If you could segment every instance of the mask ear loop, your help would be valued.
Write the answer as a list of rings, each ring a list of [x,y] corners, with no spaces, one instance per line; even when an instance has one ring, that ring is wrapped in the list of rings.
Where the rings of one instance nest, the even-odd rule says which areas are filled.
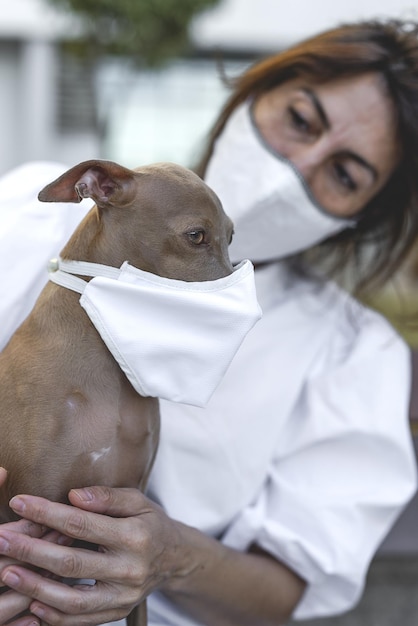
[[[81,261],[63,260],[59,258],[55,258],[50,260],[47,267],[50,281],[61,286],[81,294],[83,294],[84,290],[88,283],[74,274],[92,277],[100,276],[104,277],[117,279],[120,274],[120,269],[109,266]]]

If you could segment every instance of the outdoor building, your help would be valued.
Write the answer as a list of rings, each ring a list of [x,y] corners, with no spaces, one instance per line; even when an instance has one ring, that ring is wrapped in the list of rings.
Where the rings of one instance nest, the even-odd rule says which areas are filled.
[[[6,0],[0,0],[0,81],[1,85],[0,112],[0,132],[2,139],[2,149],[0,153],[0,174],[17,165],[29,160],[57,160],[68,164],[82,159],[84,155],[97,155],[100,146],[94,101],[94,84],[91,73],[74,59],[63,54],[60,43],[70,32],[77,33],[75,23],[57,16],[43,0],[21,0],[11,3]]]

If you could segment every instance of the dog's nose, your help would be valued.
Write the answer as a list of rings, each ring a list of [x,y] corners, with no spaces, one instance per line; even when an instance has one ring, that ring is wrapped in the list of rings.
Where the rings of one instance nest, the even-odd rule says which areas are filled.
[[[233,273],[233,267],[228,256],[228,259],[218,265],[217,274],[215,278],[215,279],[222,278],[229,275]]]

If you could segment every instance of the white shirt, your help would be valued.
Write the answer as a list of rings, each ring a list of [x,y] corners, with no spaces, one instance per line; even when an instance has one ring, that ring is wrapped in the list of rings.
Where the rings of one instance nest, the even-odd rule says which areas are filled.
[[[293,617],[302,619],[338,613],[349,609],[360,598],[368,565],[379,544],[416,490],[416,467],[408,422],[410,375],[410,354],[404,342],[381,316],[365,308],[330,283],[321,287],[291,275],[283,262],[256,271],[257,291],[264,315],[246,339],[206,409],[161,401],[162,423],[160,446],[148,491],[172,517],[196,527],[241,551],[255,542],[300,574],[309,583]],[[43,263],[51,256],[56,256],[87,208],[79,205],[44,205],[38,219],[37,191],[61,172],[45,167],[42,181],[37,164],[15,173],[14,184],[6,203],[0,193],[0,264],[6,284],[0,306],[0,346],[29,311],[37,294],[47,278]],[[199,623],[182,614],[157,592],[148,598],[149,626],[195,626]],[[0,181],[0,191],[4,191],[6,178]],[[25,197],[22,209],[18,191]],[[12,221],[12,203],[16,220]]]
[[[408,421],[410,357],[405,344],[381,316],[365,308],[330,283],[321,287],[292,276],[283,264],[275,263],[257,272],[257,293],[264,317],[248,335],[206,410],[162,402],[162,429],[160,446],[149,487],[150,495],[160,501],[171,516],[214,536],[221,536],[223,543],[242,551],[255,542],[295,570],[309,585],[293,617],[303,619],[335,614],[349,609],[360,598],[369,562],[387,532],[416,489],[416,467]],[[158,593],[147,601],[150,626],[198,624],[179,613]]]

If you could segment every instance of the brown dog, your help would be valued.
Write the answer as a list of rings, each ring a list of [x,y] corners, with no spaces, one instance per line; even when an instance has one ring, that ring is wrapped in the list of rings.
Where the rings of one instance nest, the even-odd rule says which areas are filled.
[[[144,488],[156,453],[159,433],[158,399],[138,396],[110,353],[79,303],[79,294],[49,282],[40,295],[31,314],[16,332],[0,356],[0,396],[1,416],[0,465],[8,469],[7,485],[0,491],[0,523],[14,519],[7,502],[16,493],[30,493],[66,503],[69,489],[91,485]],[[215,194],[193,172],[172,164],[161,164],[130,170],[111,162],[94,160],[78,164],[42,190],[39,200],[55,202],[79,202],[82,197],[91,197],[96,202],[60,254],[63,259],[80,260],[120,267],[124,261],[151,273],[187,281],[213,280],[230,274],[232,270],[228,255],[228,247],[232,234],[232,225]],[[99,455],[99,451],[110,449],[110,453]]]

